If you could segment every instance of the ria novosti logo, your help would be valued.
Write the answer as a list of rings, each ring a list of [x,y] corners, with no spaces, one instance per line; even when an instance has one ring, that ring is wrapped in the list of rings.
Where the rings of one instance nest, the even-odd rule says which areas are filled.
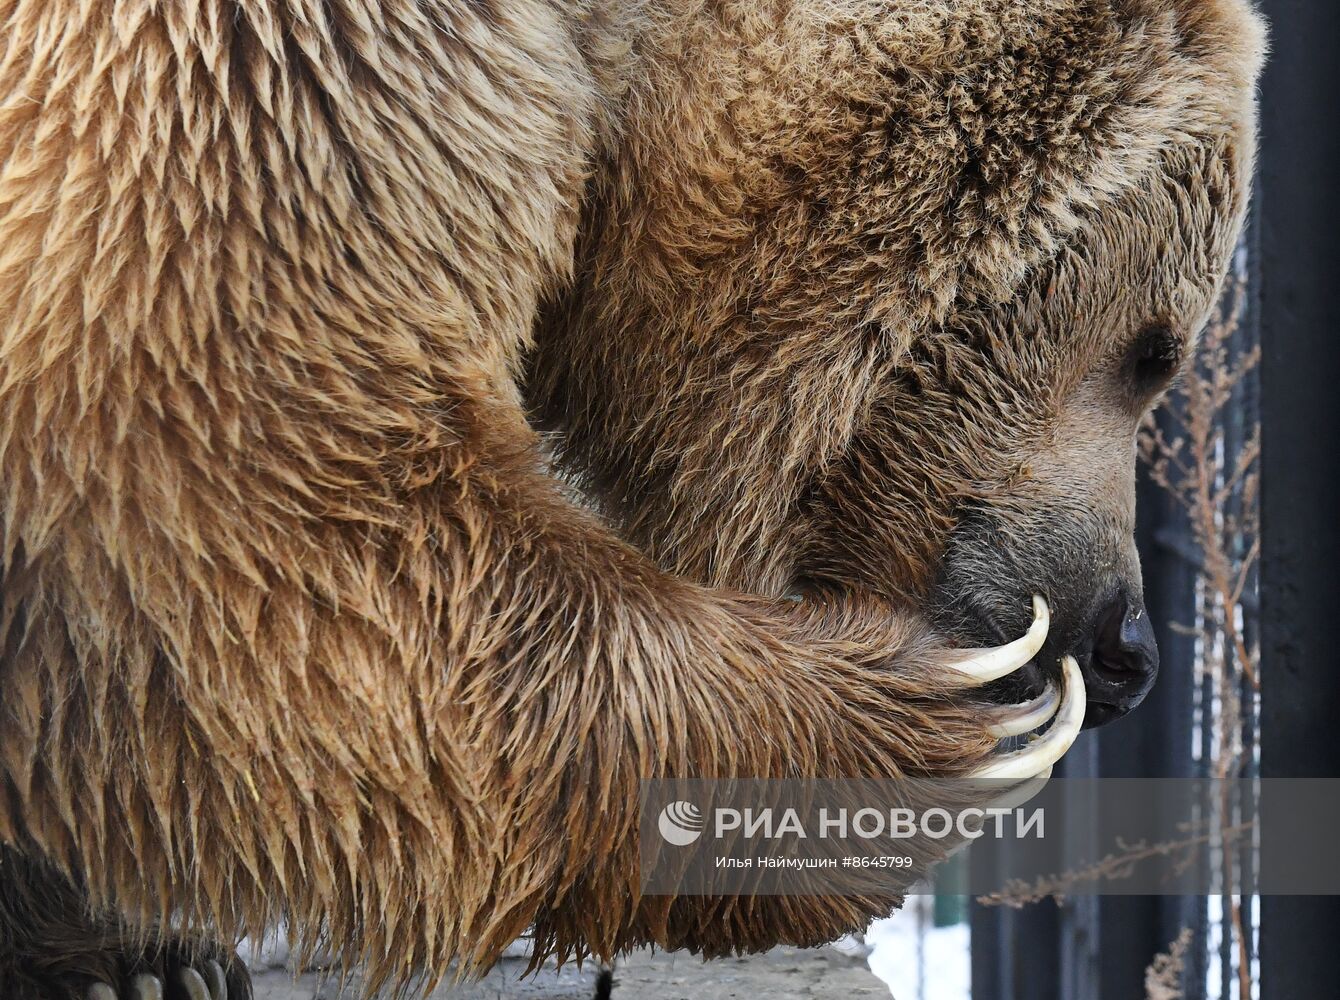
[[[712,838],[742,838],[747,841],[792,838],[798,840],[818,839],[901,840],[915,838],[934,840],[956,837],[973,841],[993,831],[996,838],[1006,837],[1012,825],[1014,837],[1045,839],[1044,809],[1036,808],[1030,812],[1010,806],[991,806],[983,808],[969,807],[955,810],[939,807],[916,810],[905,807],[878,808],[866,807],[851,811],[843,807],[820,807],[813,816],[791,807],[719,807],[712,810]],[[658,815],[658,829],[662,839],[673,846],[686,847],[698,841],[708,828],[707,818],[693,802],[677,798],[664,807]]]
[[[691,802],[681,800],[672,802],[661,811],[658,821],[658,826],[661,837],[673,846],[684,847],[693,844],[701,835],[705,827],[705,820],[699,808]]]

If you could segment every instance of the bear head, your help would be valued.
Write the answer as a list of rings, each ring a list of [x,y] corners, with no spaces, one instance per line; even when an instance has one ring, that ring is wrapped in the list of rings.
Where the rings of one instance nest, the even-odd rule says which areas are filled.
[[[573,286],[555,297],[538,330],[529,400],[543,424],[559,430],[559,459],[624,532],[671,570],[708,583],[778,596],[813,588],[858,590],[927,610],[939,629],[970,644],[1006,641],[1023,631],[1034,592],[1049,599],[1053,628],[1038,661],[1045,673],[1072,652],[1085,670],[1091,725],[1122,715],[1146,694],[1158,666],[1133,538],[1137,426],[1182,367],[1220,292],[1246,210],[1254,152],[1253,87],[1264,47],[1262,26],[1245,0],[1060,0],[1037,4],[976,0],[907,4],[893,0],[799,1],[645,16],[628,68],[607,95],[611,121],[588,192]]]

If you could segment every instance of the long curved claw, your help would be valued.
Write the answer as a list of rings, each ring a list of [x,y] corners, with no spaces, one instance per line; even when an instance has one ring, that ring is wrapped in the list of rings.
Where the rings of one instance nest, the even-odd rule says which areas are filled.
[[[205,963],[204,974],[209,990],[210,1000],[228,1000],[228,993],[227,978],[220,964],[216,961],[210,960]]]
[[[1074,657],[1068,655],[1062,658],[1063,687],[1062,703],[1053,723],[1046,733],[1023,749],[1005,754],[973,771],[969,777],[976,779],[1013,780],[1017,781],[1032,778],[1047,770],[1058,761],[1071,746],[1080,732],[1085,715],[1086,699],[1085,688],[1078,664]]]
[[[989,733],[998,738],[1003,738],[1023,735],[1038,728],[1054,716],[1060,705],[1060,691],[1055,685],[1049,682],[1041,695],[1030,701],[1008,706],[991,714],[990,718],[995,719],[986,727]]]
[[[1008,675],[1031,661],[1045,643],[1049,627],[1049,611],[1046,601],[1040,596],[1034,594],[1033,601],[1034,619],[1026,634],[1019,639],[1001,646],[965,651],[964,658],[949,666],[960,674],[972,685],[981,685]]]
[[[1041,772],[1028,781],[1010,787],[1005,793],[992,800],[990,808],[1014,809],[1028,802],[1039,793],[1051,778],[1053,770],[1053,766],[1048,766]]]
[[[138,974],[131,980],[130,991],[131,1000],[164,1000],[164,990],[163,983],[155,976],[148,974]]]
[[[1003,793],[990,800],[983,808],[1012,810],[1026,803],[1038,794],[1051,778],[1053,768],[1049,767],[1028,781],[1008,787]],[[972,839],[968,839],[956,845],[945,855],[946,859],[954,856],[972,843]],[[976,825],[979,831],[984,821],[979,820]]]
[[[199,972],[192,968],[183,968],[177,971],[176,977],[178,986],[188,1000],[211,1000],[209,992],[204,979]]]

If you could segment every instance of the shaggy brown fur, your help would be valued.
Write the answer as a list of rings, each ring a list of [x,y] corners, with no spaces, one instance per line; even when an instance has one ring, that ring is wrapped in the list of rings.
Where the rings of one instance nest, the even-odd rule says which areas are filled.
[[[543,948],[603,955],[643,940],[713,952],[824,940],[861,925],[888,900],[639,898],[636,831],[638,779],[666,775],[870,775],[961,772],[992,750],[975,704],[944,689],[945,631],[1014,630],[1033,590],[1046,587],[1072,633],[1100,590],[1134,575],[1128,544],[1132,431],[1170,372],[1141,380],[1129,361],[1151,323],[1179,350],[1208,309],[1243,211],[1252,156],[1251,88],[1262,42],[1242,0],[786,0],[704,4],[687,0],[274,0],[266,3],[0,0],[0,649],[0,839],[42,853],[142,929],[171,920],[229,936],[283,917],[306,944],[323,934],[378,982],[460,962],[482,966],[532,922]],[[603,519],[581,509],[547,469],[527,409],[556,431],[564,463]],[[798,605],[774,599],[797,586],[829,594]]]

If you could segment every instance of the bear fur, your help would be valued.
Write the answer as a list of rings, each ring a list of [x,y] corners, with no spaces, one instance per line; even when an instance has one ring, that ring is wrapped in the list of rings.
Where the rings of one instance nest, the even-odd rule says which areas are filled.
[[[670,775],[830,776],[964,773],[993,751],[980,699],[946,683],[953,646],[1017,635],[1038,582],[1052,580],[1057,644],[1072,639],[1097,588],[1139,578],[1130,541],[1134,431],[1213,304],[1245,210],[1255,142],[1252,97],[1263,33],[1246,0],[390,0],[0,1],[0,844],[0,893],[39,906],[15,886],[39,869],[67,882],[53,905],[70,926],[114,926],[147,939],[186,927],[226,940],[284,919],[305,948],[322,939],[369,969],[368,985],[489,963],[529,925],[541,951],[606,956],[642,941],[715,953],[830,940],[892,905],[888,899],[641,898],[636,834],[639,780]],[[1165,361],[1147,385],[1129,372],[1130,346],[1154,330]],[[0,977],[46,947],[0,932]]]

